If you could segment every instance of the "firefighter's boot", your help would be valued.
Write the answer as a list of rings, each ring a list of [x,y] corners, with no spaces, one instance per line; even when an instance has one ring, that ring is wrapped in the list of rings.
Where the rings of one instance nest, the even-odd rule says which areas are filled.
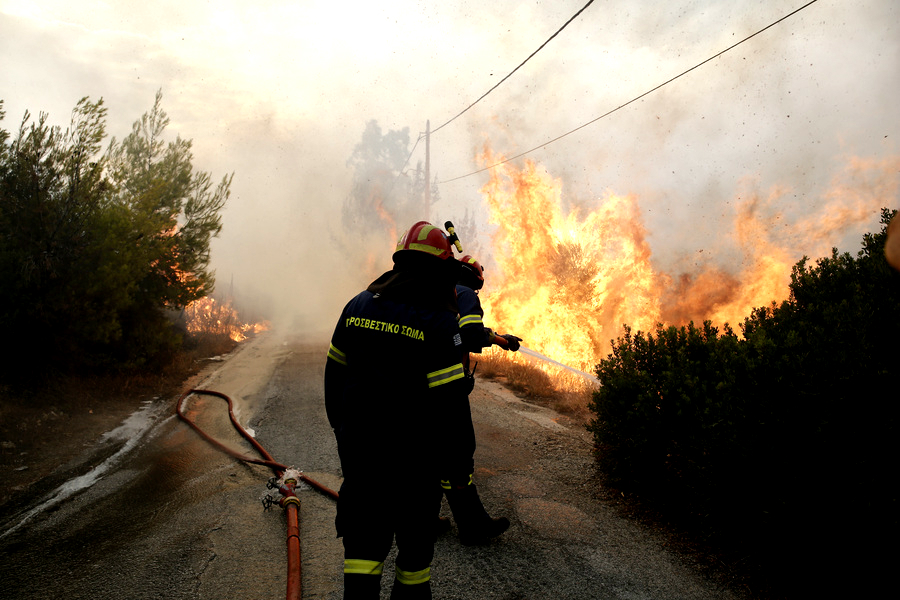
[[[479,545],[487,543],[491,539],[498,536],[507,530],[511,524],[506,517],[491,518],[485,509],[477,492],[477,488],[473,483],[463,486],[454,486],[450,489],[445,489],[445,495],[459,530],[460,540],[464,545]]]
[[[344,600],[377,600],[380,596],[381,582],[381,578],[380,574],[376,575],[368,574],[352,574],[344,573]]]

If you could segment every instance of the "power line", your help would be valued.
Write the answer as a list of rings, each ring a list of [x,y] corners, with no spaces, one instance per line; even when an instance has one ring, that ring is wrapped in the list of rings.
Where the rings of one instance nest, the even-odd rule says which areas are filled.
[[[754,33],[750,35],[703,61],[651,89],[621,105],[567,132],[526,151],[483,168],[439,183],[447,183],[486,171],[511,161],[522,157],[557,141],[594,123],[641,99],[707,63],[713,60],[785,20],[818,1],[819,0],[810,0],[809,2]]]
[[[421,140],[425,138],[424,134],[420,133],[416,140],[416,141],[407,158],[400,170],[402,172],[409,162],[418,145]]]
[[[541,50],[587,8],[592,4],[594,0],[589,0],[586,4],[549,38],[536,50],[500,81],[462,111],[443,124],[431,131],[432,134],[444,127],[466,112],[483,99],[498,87]]]
[[[399,179],[404,176],[405,172],[404,170],[408,164],[419,142],[425,137],[424,134],[420,133],[412,149],[409,153],[406,160],[403,165],[399,169],[397,174],[392,181],[390,188],[388,188],[386,195],[389,196],[396,184]]]

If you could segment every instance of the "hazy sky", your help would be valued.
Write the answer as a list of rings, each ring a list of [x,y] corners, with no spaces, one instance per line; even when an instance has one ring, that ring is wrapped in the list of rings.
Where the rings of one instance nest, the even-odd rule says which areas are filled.
[[[587,0],[400,2],[164,1],[0,0],[0,92],[7,114],[3,127],[15,131],[25,110],[49,113],[51,122],[66,125],[72,108],[83,95],[106,100],[109,135],[122,139],[162,88],[163,107],[171,119],[169,134],[194,140],[195,167],[219,178],[234,171],[233,193],[224,215],[224,230],[212,248],[220,288],[232,286],[244,295],[288,306],[304,323],[333,322],[347,296],[368,283],[345,271],[331,239],[340,232],[340,208],[349,191],[350,175],[346,163],[368,120],[376,119],[384,132],[408,127],[414,140],[429,119],[433,129],[449,120],[507,75],[585,4]],[[821,209],[833,184],[846,175],[851,157],[880,160],[900,154],[900,4],[895,0],[819,0],[790,18],[640,100],[528,156],[563,182],[566,201],[587,206],[607,192],[638,195],[656,256],[693,252],[715,237],[727,202],[745,192],[779,189],[785,212],[803,215]],[[495,150],[509,156],[531,149],[614,109],[705,60],[805,4],[804,0],[663,1],[607,0],[595,2],[510,79],[432,138],[432,171],[442,182],[477,170],[476,151],[487,140]],[[459,219],[467,207],[485,220],[478,189],[488,180],[483,173],[443,184],[433,220]],[[410,163],[424,160],[424,145],[419,145]],[[845,250],[856,251],[860,234],[856,231]],[[384,248],[385,269],[392,249]]]

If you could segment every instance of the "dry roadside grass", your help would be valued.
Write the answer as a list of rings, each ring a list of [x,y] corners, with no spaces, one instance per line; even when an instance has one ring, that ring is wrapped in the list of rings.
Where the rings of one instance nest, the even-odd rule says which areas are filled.
[[[0,482],[0,509],[6,509],[7,501],[23,492],[94,444],[106,432],[114,428],[146,402],[159,398],[174,398],[184,389],[186,384],[209,363],[205,359],[230,352],[238,345],[225,336],[205,336],[191,339],[166,367],[155,372],[138,372],[103,375],[73,375],[38,378],[14,385],[0,383]]]
[[[552,409],[569,417],[579,424],[587,425],[591,418],[589,403],[596,386],[580,376],[551,365],[546,365],[546,370],[526,361],[514,359],[514,355],[501,350],[488,350],[480,355],[472,355],[473,364],[477,361],[476,376],[502,380],[505,385],[517,392],[529,401]]]

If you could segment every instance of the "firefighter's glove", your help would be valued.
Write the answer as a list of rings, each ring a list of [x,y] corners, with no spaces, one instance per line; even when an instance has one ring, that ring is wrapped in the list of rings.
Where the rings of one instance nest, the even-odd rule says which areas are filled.
[[[507,343],[503,348],[507,350],[514,351],[518,351],[520,347],[520,342],[523,339],[510,334],[504,334],[499,336],[505,339]]]

